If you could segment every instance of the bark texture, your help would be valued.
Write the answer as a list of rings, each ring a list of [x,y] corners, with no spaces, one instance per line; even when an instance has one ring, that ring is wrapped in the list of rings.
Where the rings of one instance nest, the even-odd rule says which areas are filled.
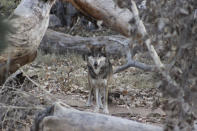
[[[13,26],[15,30],[14,32],[8,34],[7,39],[8,37],[8,48],[7,48],[1,53],[0,58],[0,85],[3,84],[8,76],[13,73],[19,68],[24,65],[34,60],[36,56],[37,49],[47,29],[49,21],[49,13],[52,6],[55,0],[50,0],[46,1],[42,0],[22,0],[18,7],[16,8],[9,20]]]
[[[44,36],[39,48],[43,51],[49,53],[54,53],[65,54],[72,51],[81,54],[86,54],[88,51],[87,47],[86,49],[86,44],[91,43],[89,44],[102,45],[106,45],[107,54],[119,57],[125,55],[125,53],[121,44],[116,41],[113,41],[114,39],[120,41],[128,40],[128,38],[119,35],[109,36],[103,36],[91,37],[87,37],[73,36],[58,32],[48,29],[46,32],[45,36]]]

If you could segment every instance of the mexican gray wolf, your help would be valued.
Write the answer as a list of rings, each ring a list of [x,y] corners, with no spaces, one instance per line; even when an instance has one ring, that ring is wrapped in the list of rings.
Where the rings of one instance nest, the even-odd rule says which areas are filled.
[[[108,93],[109,85],[111,81],[113,72],[112,65],[110,62],[109,57],[108,57],[105,49],[105,45],[95,45],[87,44],[88,52],[86,61],[87,59],[88,76],[89,92],[88,99],[86,104],[87,106],[91,106],[92,100],[94,95],[95,95],[96,101],[96,105],[94,110],[95,112],[99,112],[100,107],[101,108],[103,109],[103,113],[107,114],[109,113],[108,106]],[[103,107],[102,101],[103,100],[104,106]],[[103,99],[101,98],[103,97]]]

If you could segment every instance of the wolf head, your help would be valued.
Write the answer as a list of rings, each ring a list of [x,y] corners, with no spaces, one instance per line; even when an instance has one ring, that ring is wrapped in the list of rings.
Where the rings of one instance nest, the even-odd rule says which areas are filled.
[[[107,58],[105,49],[105,45],[100,46],[102,45],[97,46],[99,45],[95,45],[87,44],[87,47],[89,51],[87,58],[87,62],[90,67],[91,65],[91,67],[97,75],[98,74],[99,74],[100,71],[103,66],[105,66],[106,62],[107,62]]]

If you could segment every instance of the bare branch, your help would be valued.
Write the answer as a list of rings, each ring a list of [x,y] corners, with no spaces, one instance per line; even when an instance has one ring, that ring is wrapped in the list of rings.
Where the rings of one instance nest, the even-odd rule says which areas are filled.
[[[15,106],[10,106],[12,105],[7,106],[1,103],[0,104],[0,108],[8,108],[17,109],[30,110],[30,109],[35,110],[42,110],[45,108],[37,106],[33,107],[29,107]]]
[[[126,55],[127,61],[127,63],[121,66],[116,69],[115,68],[114,74],[118,73],[129,68],[130,67],[135,67],[141,69],[145,71],[155,71],[156,69],[154,65],[149,65],[136,61],[133,60],[133,57],[134,55],[130,48],[129,43],[131,44],[132,39],[130,38],[131,39],[127,39],[123,41],[117,40],[119,39],[115,39],[112,37],[108,39],[116,42],[117,42],[121,45],[123,46],[124,51]]]
[[[134,19],[135,18],[138,30],[139,33],[145,38],[145,42],[146,46],[147,47],[150,54],[157,68],[165,79],[171,84],[176,87],[178,86],[176,82],[171,78],[164,65],[161,61],[156,51],[155,50],[153,45],[151,45],[151,39],[149,37],[145,27],[143,23],[139,18],[139,15],[138,10],[134,1],[132,0],[132,6],[131,8],[134,15]]]
[[[125,70],[130,67],[135,67],[141,69],[145,71],[156,71],[156,67],[153,65],[149,65],[136,61],[132,60],[131,59],[128,63],[121,66],[117,68],[114,72],[114,74],[118,73],[124,70]]]
[[[174,81],[166,70],[166,69],[164,65],[161,61],[153,46],[150,44],[151,40],[149,39],[148,38],[145,42],[146,45],[152,58],[154,61],[156,66],[162,75],[169,83],[170,84],[176,87],[179,85]]]
[[[126,46],[130,43],[131,39],[128,39],[120,40],[116,38],[110,36],[109,39],[109,40],[114,41],[118,43],[123,46]]]
[[[149,44],[151,43],[151,39],[147,39],[145,42],[146,45],[148,49],[150,54],[156,65],[159,69],[164,69],[164,65],[163,64],[160,60],[160,59],[153,46],[154,45]]]

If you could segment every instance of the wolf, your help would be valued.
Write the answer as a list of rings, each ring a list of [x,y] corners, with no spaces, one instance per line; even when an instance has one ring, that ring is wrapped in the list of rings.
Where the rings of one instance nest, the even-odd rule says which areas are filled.
[[[112,77],[113,72],[112,65],[106,52],[105,45],[100,46],[96,45],[87,44],[88,52],[86,60],[87,60],[88,76],[89,92],[88,99],[86,104],[87,106],[91,106],[93,96],[95,96],[92,94],[95,94],[96,101],[96,106],[94,110],[96,112],[98,112],[100,108],[103,108],[103,112],[106,114],[110,113],[109,112],[108,107],[108,92],[109,84],[111,83]],[[103,106],[101,97],[103,96],[103,100],[104,106]],[[95,93],[94,92],[95,90]]]

